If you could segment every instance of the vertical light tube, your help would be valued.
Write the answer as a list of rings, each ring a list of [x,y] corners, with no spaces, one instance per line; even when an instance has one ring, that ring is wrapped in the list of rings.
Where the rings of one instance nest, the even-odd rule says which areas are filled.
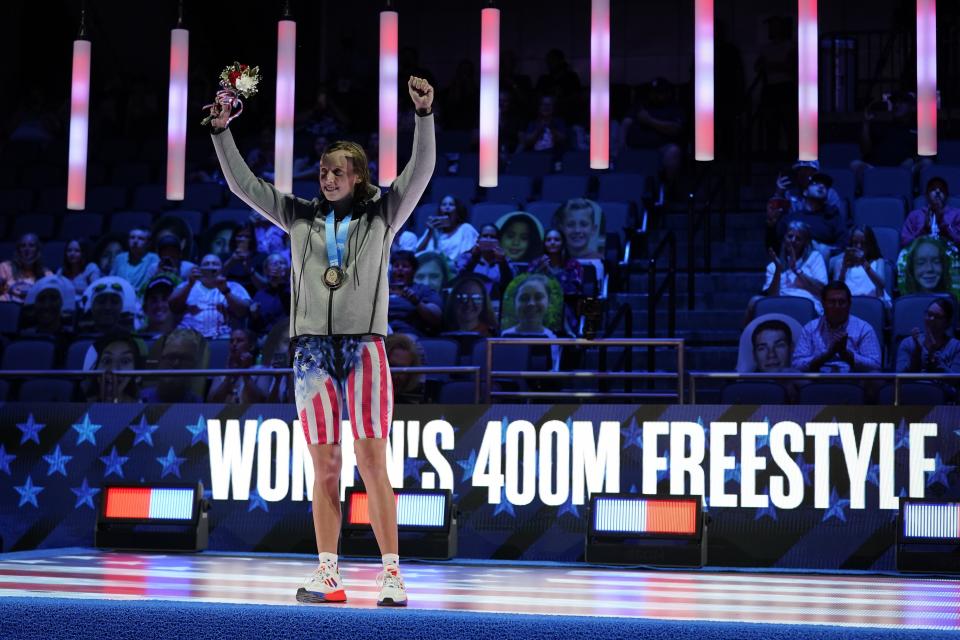
[[[184,197],[185,167],[185,154],[187,119],[188,75],[189,30],[176,28],[171,31],[170,64],[170,74],[168,100],[167,180],[166,185],[166,199],[182,201]]]
[[[918,138],[918,156],[933,156],[937,154],[937,92],[936,39],[936,0],[917,0],[917,116]]]
[[[798,127],[799,159],[808,161],[817,160],[818,154],[818,45],[817,0],[798,0]]]
[[[67,207],[72,210],[83,210],[85,206],[85,194],[88,148],[88,123],[91,55],[91,41],[82,39],[74,40],[71,89],[71,111],[69,137]]]
[[[715,57],[714,48],[714,0],[695,0],[695,160],[700,161],[711,161],[715,159],[714,138],[715,131],[714,118],[714,105],[715,95],[714,72]]]
[[[275,139],[275,187],[283,193],[292,193],[295,91],[296,45],[296,22],[292,20],[280,20],[278,26],[277,73]]]
[[[378,182],[380,186],[390,186],[397,174],[397,120],[398,98],[398,13],[394,11],[381,11],[380,16],[380,63],[379,86],[379,153]]]
[[[595,169],[609,169],[609,133],[610,129],[609,114],[610,42],[610,0],[592,0],[591,23],[591,68],[590,91],[590,168]]]
[[[499,120],[499,64],[500,42],[500,10],[495,8],[484,8],[481,13],[480,98],[479,143],[479,186],[484,187],[496,187],[498,183],[499,138],[498,134]]]

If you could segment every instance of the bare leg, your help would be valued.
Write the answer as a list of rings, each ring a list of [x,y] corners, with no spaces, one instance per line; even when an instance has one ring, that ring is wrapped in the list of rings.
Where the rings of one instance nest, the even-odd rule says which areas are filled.
[[[313,488],[313,516],[318,552],[337,553],[341,522],[340,496],[339,485],[342,461],[341,446],[337,444],[310,444],[309,449],[313,464],[315,476]]]
[[[398,554],[398,544],[396,501],[395,495],[387,474],[386,439],[357,439],[354,444],[357,463],[369,500],[369,513],[372,527],[382,554]]]

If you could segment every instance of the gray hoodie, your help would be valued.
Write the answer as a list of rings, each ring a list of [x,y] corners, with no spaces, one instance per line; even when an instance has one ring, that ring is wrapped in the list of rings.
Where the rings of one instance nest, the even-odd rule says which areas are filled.
[[[338,289],[332,290],[323,285],[322,276],[328,265],[325,225],[330,204],[318,197],[310,201],[280,192],[271,184],[255,176],[244,162],[228,129],[211,136],[229,189],[251,207],[290,235],[291,253],[291,301],[290,338],[306,335],[387,335],[389,253],[394,236],[411,214],[427,186],[435,165],[435,144],[433,115],[416,118],[412,157],[385,197],[381,198],[380,190],[371,184],[368,203],[365,210],[354,210],[343,260],[347,281]]]

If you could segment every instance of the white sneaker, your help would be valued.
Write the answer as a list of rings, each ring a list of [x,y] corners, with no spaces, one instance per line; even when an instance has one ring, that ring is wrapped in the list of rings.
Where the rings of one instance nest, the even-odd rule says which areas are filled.
[[[377,602],[378,606],[402,607],[407,606],[407,596],[403,580],[396,569],[386,569],[377,576],[377,584],[379,588],[379,592]]]
[[[338,566],[325,563],[321,563],[311,576],[307,578],[297,591],[296,598],[298,602],[309,603],[339,603],[346,602],[346,597]]]

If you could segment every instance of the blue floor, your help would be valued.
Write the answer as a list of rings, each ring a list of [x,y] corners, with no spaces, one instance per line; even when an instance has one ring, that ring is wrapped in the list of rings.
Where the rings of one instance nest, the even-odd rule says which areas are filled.
[[[61,638],[100,638],[142,640],[149,638],[188,638],[192,640],[231,640],[235,638],[331,638],[354,640],[392,640],[400,638],[435,640],[478,638],[504,640],[524,638],[567,640],[594,640],[601,638],[684,640],[705,639],[739,639],[746,640],[882,638],[907,640],[946,637],[946,633],[931,631],[694,622],[672,622],[619,618],[494,614],[414,610],[375,610],[330,606],[259,606],[156,601],[90,600],[39,597],[0,597],[0,638],[55,640]]]

